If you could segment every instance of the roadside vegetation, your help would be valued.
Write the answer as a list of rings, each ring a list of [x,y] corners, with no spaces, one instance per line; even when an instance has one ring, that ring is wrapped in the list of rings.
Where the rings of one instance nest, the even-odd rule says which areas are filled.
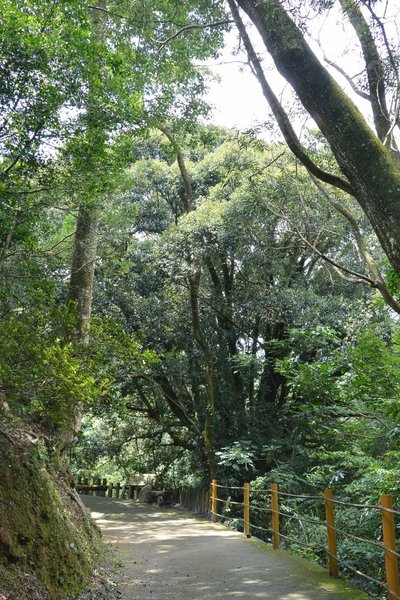
[[[291,493],[319,494],[324,487],[333,487],[338,497],[374,504],[382,492],[399,498],[400,372],[400,284],[398,122],[398,52],[390,19],[376,2],[256,2],[126,2],[122,0],[47,3],[41,0],[3,0],[0,27],[0,333],[2,341],[0,369],[0,592],[7,600],[67,598],[84,591],[101,555],[100,537],[86,517],[73,487],[76,476],[127,478],[134,473],[156,473],[160,487],[208,486],[211,478],[232,486],[251,481],[262,490],[274,480]],[[218,127],[206,120],[210,110],[203,100],[209,74],[204,62],[218,57],[227,31],[237,32],[272,111],[266,110],[268,136]],[[352,80],[328,60],[327,64],[351,86],[347,95],[305,44],[315,44],[312,28],[337,4],[353,34],[358,60],[366,67]],[[257,28],[276,66],[298,94],[291,109],[293,116],[308,111],[315,123],[297,136],[285,103],[278,102],[251,42],[251,27],[243,20],[245,12]],[[343,558],[380,576],[382,566],[374,551],[348,543]],[[379,522],[366,512],[357,520],[358,531],[379,540]],[[288,530],[295,537],[321,542],[318,527],[303,533],[291,519]],[[355,106],[354,92],[371,104],[370,126]],[[351,531],[356,519],[351,510],[340,513],[341,528]]]

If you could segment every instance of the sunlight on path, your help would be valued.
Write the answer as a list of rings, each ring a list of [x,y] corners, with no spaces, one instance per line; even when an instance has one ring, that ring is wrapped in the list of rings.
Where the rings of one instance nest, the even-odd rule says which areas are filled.
[[[254,538],[246,540],[243,535],[205,521],[196,520],[178,511],[134,504],[130,501],[117,501],[99,497],[81,496],[108,540],[113,544],[124,563],[126,579],[121,587],[124,600],[296,600],[363,600],[369,598],[343,582],[330,579],[325,570],[313,564],[280,551],[274,551]]]

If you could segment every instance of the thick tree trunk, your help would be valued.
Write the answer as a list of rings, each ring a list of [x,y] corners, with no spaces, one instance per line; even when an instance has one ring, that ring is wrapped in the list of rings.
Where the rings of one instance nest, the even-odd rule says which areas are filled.
[[[98,215],[97,208],[81,206],[79,210],[75,238],[71,272],[69,286],[68,303],[74,305],[74,311],[76,319],[74,329],[74,338],[84,343],[88,343],[89,339],[89,328],[92,303],[95,262],[97,247]]]
[[[85,344],[89,343],[89,331],[92,302],[98,229],[99,215],[99,208],[92,196],[91,201],[81,205],[78,213],[76,234],[74,240],[74,246],[68,296],[68,303],[74,306],[74,312],[76,319],[73,338]],[[88,163],[90,167],[90,149],[99,143],[99,131],[103,131],[97,120],[99,108],[98,103],[96,85],[92,80],[88,80],[89,93],[86,107],[88,154]],[[103,28],[106,20],[105,15],[106,4],[104,0],[98,0],[96,8],[92,7],[90,13],[93,41],[102,40],[104,35]],[[100,76],[101,72],[101,56],[96,65],[96,74]],[[101,134],[102,143],[105,143]]]
[[[89,345],[89,335],[97,245],[99,216],[99,208],[92,193],[91,200],[81,204],[78,211],[77,223],[75,235],[67,302],[74,319],[73,327],[68,331],[69,338],[74,344],[78,353],[80,344]],[[90,148],[98,142],[98,132],[101,125],[97,125],[97,115],[99,108],[95,87],[89,77],[88,83],[89,95],[86,107],[88,153],[90,157]],[[81,427],[82,413],[82,405],[75,405],[70,416],[70,421],[61,433],[58,446],[61,453],[65,453],[68,448],[72,445]],[[91,17],[93,40],[100,39],[103,34],[102,27],[105,21],[104,13],[91,10]],[[103,10],[105,9],[105,0],[99,0],[98,6]],[[101,58],[90,67],[98,69],[101,64]],[[86,160],[83,156],[82,160]]]
[[[200,274],[190,277],[190,302],[192,317],[193,332],[195,339],[202,351],[205,362],[205,378],[206,400],[204,424],[204,428],[202,433],[209,471],[210,478],[215,479],[217,474],[214,441],[215,398],[216,397],[214,367],[214,359],[212,351],[208,343],[203,334],[200,322],[199,308],[198,303],[198,294],[200,282]]]
[[[316,122],[328,141],[342,171],[352,186],[356,198],[368,217],[393,267],[400,273],[400,161],[382,143],[370,128],[359,111],[319,61],[305,41],[303,35],[288,15],[279,0],[238,0],[238,4],[248,15],[256,26],[279,71],[293,87],[303,105]]]
[[[216,317],[218,323],[219,341],[219,350],[217,357],[221,364],[222,371],[225,375],[223,386],[224,390],[231,396],[235,406],[235,412],[228,406],[224,409],[222,405],[222,415],[226,423],[226,428],[235,432],[238,437],[244,436],[246,429],[246,414],[243,377],[240,370],[232,367],[232,361],[238,354],[237,344],[238,338],[238,333],[233,320],[233,307],[234,260],[221,250],[219,254],[219,260],[209,258],[206,262],[212,284],[213,294],[215,298],[215,304],[217,308]],[[218,270],[215,265],[215,261],[219,266]]]

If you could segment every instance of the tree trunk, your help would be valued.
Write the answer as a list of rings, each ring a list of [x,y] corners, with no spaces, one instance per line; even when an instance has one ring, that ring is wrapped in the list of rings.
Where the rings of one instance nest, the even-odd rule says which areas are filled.
[[[73,310],[75,321],[70,336],[73,341],[85,344],[89,344],[89,332],[93,293],[93,288],[97,247],[99,215],[99,207],[93,198],[88,202],[79,207],[75,237],[67,302]],[[89,81],[89,97],[87,105],[87,135],[89,143],[95,144],[97,140],[96,134],[98,127],[96,119],[96,112],[98,108],[96,101],[96,95],[92,85]],[[70,430],[66,430],[64,434],[65,439],[61,441],[61,451],[65,451],[73,442],[75,437],[81,426],[82,412],[82,407],[78,406],[72,418],[73,422]],[[103,13],[99,14],[92,10],[91,16],[93,36],[98,38],[103,35],[102,29],[105,19]],[[105,0],[99,0],[99,7],[105,10]]]
[[[204,384],[206,392],[206,402],[205,411],[204,428],[202,433],[207,463],[211,480],[216,478],[217,474],[214,441],[215,400],[216,396],[214,368],[214,359],[212,351],[204,335],[201,327],[198,296],[201,275],[199,271],[198,273],[189,276],[190,304],[194,337],[203,354],[205,362],[205,373]],[[176,152],[178,165],[184,186],[183,209],[187,215],[193,210],[193,192],[190,177],[186,167],[184,156],[179,146],[171,132],[166,126],[158,127],[172,144]]]
[[[369,96],[373,115],[376,132],[380,140],[384,142],[386,146],[392,147],[392,141],[388,135],[391,124],[386,100],[385,71],[371,31],[357,3],[353,0],[339,0],[343,10],[347,16],[357,35],[362,50],[366,68],[369,91]]]
[[[74,305],[75,320],[73,337],[78,340],[86,344],[89,342],[89,328],[92,303],[95,262],[97,247],[98,215],[98,211],[96,207],[81,206],[79,210],[74,244],[74,248],[69,286],[68,303]]]
[[[353,188],[355,197],[368,217],[393,267],[400,273],[400,162],[394,154],[384,146],[367,124],[363,116],[320,62],[307,44],[301,32],[290,18],[279,0],[238,0],[238,4],[248,15],[256,26],[279,71],[293,87],[303,105],[316,122],[328,141],[339,166]]]
[[[205,361],[205,378],[206,400],[204,424],[204,428],[202,433],[209,471],[211,480],[216,478],[216,465],[214,439],[215,395],[216,397],[214,369],[214,360],[212,351],[204,336],[201,328],[198,301],[198,293],[200,282],[200,273],[190,277],[190,300],[193,330],[195,339],[202,351]]]

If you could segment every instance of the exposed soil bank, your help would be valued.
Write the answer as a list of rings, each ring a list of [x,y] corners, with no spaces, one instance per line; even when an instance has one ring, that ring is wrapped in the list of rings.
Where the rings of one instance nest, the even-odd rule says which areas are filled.
[[[78,496],[69,486],[68,471],[64,470],[60,462],[55,460],[54,453],[46,442],[21,422],[3,418],[0,424],[0,600],[60,600],[77,592],[84,587],[96,565],[101,548],[100,534],[93,526]]]

